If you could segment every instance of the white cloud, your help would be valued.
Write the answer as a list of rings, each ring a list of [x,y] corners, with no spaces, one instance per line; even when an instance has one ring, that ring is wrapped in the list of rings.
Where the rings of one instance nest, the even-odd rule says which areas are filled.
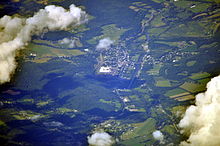
[[[109,38],[106,38],[99,40],[99,42],[97,46],[96,45],[96,50],[105,50],[109,49],[114,42],[115,41],[113,41]]]
[[[31,40],[31,36],[36,35],[43,33],[48,30],[66,30],[70,26],[78,25],[86,21],[86,15],[84,11],[72,4],[69,8],[69,11],[65,10],[64,8],[52,5],[47,6],[43,9],[41,9],[32,17],[26,19],[22,18],[7,16],[0,18],[0,71],[0,84],[10,81],[10,76],[14,71],[16,67],[15,56],[17,50],[21,49]]]
[[[152,134],[155,140],[159,140],[162,145],[164,142],[164,136],[161,131],[157,130],[152,133]]]
[[[75,40],[73,39],[65,38],[61,40],[58,42],[62,45],[66,45],[70,48],[76,47],[75,46]]]
[[[196,96],[196,100],[195,105],[190,106],[186,111],[184,116],[182,120],[180,121],[179,126],[181,128],[183,133],[189,134],[189,136],[188,140],[181,143],[181,145],[186,146],[186,145],[195,146],[220,146],[220,76],[213,78],[207,85],[207,90],[205,93],[201,93]]]
[[[90,136],[88,136],[88,141],[89,145],[96,146],[112,146],[110,145],[114,144],[114,139],[113,141],[112,135],[111,137],[108,133],[104,132],[96,132]]]

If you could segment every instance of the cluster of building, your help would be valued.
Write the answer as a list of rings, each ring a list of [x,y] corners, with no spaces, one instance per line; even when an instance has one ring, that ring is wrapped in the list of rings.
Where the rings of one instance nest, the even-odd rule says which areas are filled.
[[[98,62],[96,66],[95,65],[98,74],[106,74],[113,75],[113,76],[117,75],[121,77],[122,77],[124,73],[126,73],[129,69],[134,68],[134,63],[135,62],[131,61],[129,54],[124,48],[123,46],[117,45],[119,46],[112,47],[106,50],[100,52],[98,59],[97,57],[97,62]]]

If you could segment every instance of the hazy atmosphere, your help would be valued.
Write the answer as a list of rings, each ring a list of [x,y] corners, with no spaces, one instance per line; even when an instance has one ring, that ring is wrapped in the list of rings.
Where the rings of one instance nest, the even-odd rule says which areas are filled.
[[[132,0],[5,0],[0,2],[0,143],[5,146],[19,145],[48,146],[163,146],[220,146],[219,126],[220,122],[220,32],[220,1],[216,0]]]

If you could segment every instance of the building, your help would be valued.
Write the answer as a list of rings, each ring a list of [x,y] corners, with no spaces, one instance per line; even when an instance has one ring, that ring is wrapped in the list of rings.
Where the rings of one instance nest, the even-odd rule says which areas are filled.
[[[107,66],[108,67],[102,66],[101,66],[99,70],[99,73],[110,73],[111,72],[111,68]]]

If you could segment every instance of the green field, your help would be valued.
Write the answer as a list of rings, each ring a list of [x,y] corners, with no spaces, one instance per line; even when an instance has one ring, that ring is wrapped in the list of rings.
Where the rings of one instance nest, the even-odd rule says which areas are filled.
[[[170,90],[165,93],[165,96],[167,96],[174,99],[179,101],[183,101],[190,100],[195,98],[194,95],[193,95],[190,93],[182,89],[178,88]]]
[[[151,69],[148,71],[146,72],[150,75],[159,75],[161,67],[164,65],[160,64],[155,64],[152,69]]]
[[[175,88],[175,89],[170,90],[165,93],[165,96],[170,96],[168,97],[172,96],[184,93],[187,91],[184,90],[179,88]]]
[[[155,131],[155,127],[156,121],[154,119],[150,118],[145,121],[145,122],[141,123],[131,124],[133,125],[131,126],[135,128],[132,130],[130,130],[124,133],[121,137],[122,140],[121,143],[126,145],[129,146],[143,146],[147,144],[147,145],[151,144],[150,145],[155,141],[152,136],[153,131]],[[142,142],[144,141],[148,140],[147,141],[149,142]]]
[[[154,17],[150,24],[151,24],[152,27],[160,27],[165,25],[167,24],[162,21],[162,20],[164,17],[160,15],[156,15],[158,16]]]
[[[180,8],[184,8],[189,10],[195,13],[202,12],[206,10],[207,8],[211,6],[211,4],[209,3],[202,3],[195,1],[180,0],[172,3],[174,4],[174,5]],[[194,3],[195,7],[191,7]]]
[[[200,72],[198,73],[194,73],[188,78],[194,79],[192,80],[196,80],[210,77],[210,74],[206,72]]]
[[[39,45],[31,44],[30,47],[33,52],[37,54],[37,57],[52,56],[76,56],[85,54],[86,53],[79,50],[76,49],[72,50],[60,49],[56,49],[51,47]]]
[[[204,79],[198,80],[199,83],[203,84],[207,84],[210,80],[210,78],[206,78]]]
[[[193,66],[196,62],[197,61],[190,61],[185,64],[189,67]]]
[[[167,45],[173,47],[177,47],[183,42],[178,42],[164,41],[155,41],[154,43],[162,44]]]
[[[106,25],[100,28],[102,28],[102,35],[93,37],[93,38],[87,41],[90,44],[94,44],[98,43],[99,40],[104,38],[108,37],[112,40],[116,41],[117,42],[123,34],[124,33],[130,29],[125,29],[116,27],[116,25],[114,24],[109,24],[111,25]]]
[[[179,87],[183,89],[184,89],[192,93],[195,93],[203,91],[206,89],[206,85],[202,84],[198,84],[190,82],[186,82]]]
[[[155,86],[160,87],[171,87],[171,85],[170,81],[161,77],[156,77],[155,79],[156,83]]]

